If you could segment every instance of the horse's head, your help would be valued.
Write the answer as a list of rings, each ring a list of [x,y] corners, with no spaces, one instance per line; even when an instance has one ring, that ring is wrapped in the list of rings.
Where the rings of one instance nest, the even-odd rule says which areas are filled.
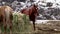
[[[32,6],[36,9],[38,9],[38,5],[34,4]]]
[[[33,8],[36,16],[39,16],[38,9],[38,5],[33,4]]]

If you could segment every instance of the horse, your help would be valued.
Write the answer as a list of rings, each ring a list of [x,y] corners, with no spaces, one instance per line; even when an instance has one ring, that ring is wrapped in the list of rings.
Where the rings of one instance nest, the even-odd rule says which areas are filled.
[[[7,6],[1,6],[0,9],[0,24],[3,24],[4,32],[4,34],[6,34],[6,30],[8,25],[10,29],[11,31],[12,29],[12,20],[13,16],[12,15],[13,11],[12,13],[13,9],[11,7]]]
[[[21,9],[21,13],[25,14],[29,16],[30,21],[34,22],[33,23],[34,31],[35,29],[35,20],[36,16],[38,16],[39,15],[38,10],[38,6],[34,4],[33,5],[29,7],[22,10]]]

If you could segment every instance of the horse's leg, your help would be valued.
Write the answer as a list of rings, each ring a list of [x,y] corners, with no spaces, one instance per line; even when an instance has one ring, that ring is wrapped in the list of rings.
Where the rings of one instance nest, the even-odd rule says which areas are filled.
[[[2,19],[3,17],[3,24],[4,30],[4,34],[6,34],[7,25],[6,24],[5,17],[3,15]]]
[[[33,22],[34,32],[35,30],[35,21],[33,21]]]
[[[4,25],[4,34],[8,33],[6,31],[7,27],[8,26]]]
[[[12,24],[10,27],[10,34],[12,34]]]
[[[13,17],[12,13],[10,16],[10,34],[12,34],[12,30],[13,22],[12,24]]]
[[[10,34],[12,34],[12,20],[10,23]]]

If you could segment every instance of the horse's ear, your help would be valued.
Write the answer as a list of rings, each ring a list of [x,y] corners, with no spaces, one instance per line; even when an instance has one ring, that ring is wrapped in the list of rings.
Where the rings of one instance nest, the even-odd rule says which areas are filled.
[[[33,4],[34,7],[37,7],[35,6],[37,5]]]
[[[35,3],[34,6],[35,8]]]

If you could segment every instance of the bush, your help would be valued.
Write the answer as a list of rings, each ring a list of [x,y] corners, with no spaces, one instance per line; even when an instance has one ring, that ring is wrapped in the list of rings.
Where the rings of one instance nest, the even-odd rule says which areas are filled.
[[[17,13],[13,13],[13,32],[31,32],[32,31],[32,27],[30,23],[29,16],[27,16],[27,15],[16,12]]]

